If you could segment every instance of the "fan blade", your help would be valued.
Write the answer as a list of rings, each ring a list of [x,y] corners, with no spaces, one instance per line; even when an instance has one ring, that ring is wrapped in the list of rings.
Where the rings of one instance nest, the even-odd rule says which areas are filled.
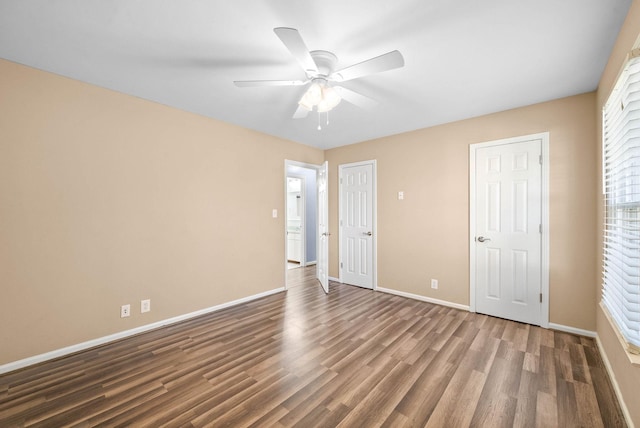
[[[308,49],[299,33],[296,29],[283,27],[273,28],[276,34],[291,53],[298,62],[307,75],[312,75],[318,73],[317,65],[311,56]]]
[[[334,89],[342,99],[358,107],[365,109],[370,109],[376,106],[379,103],[375,100],[361,94],[341,86],[333,86]]]
[[[288,80],[256,80],[254,81],[234,81],[234,84],[238,87],[248,87],[271,86],[300,86],[305,85],[309,81],[304,81],[298,80],[294,81]]]
[[[358,78],[368,75],[399,68],[404,66],[404,59],[402,55],[399,51],[395,50],[387,53],[340,70],[332,74],[331,78],[336,81],[341,82]]]
[[[305,108],[300,105],[298,105],[297,109],[294,114],[293,117],[293,119],[297,119],[304,118],[308,115],[309,111],[309,110]]]

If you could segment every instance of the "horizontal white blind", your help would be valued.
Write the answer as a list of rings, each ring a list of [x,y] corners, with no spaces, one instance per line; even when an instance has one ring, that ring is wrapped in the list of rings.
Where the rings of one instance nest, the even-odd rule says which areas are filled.
[[[640,352],[640,58],[632,57],[627,63],[603,111],[603,181],[605,201],[603,288],[603,301],[632,352]]]

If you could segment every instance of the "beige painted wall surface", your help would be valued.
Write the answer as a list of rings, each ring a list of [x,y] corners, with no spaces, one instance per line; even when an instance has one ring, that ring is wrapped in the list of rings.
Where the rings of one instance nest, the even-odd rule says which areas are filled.
[[[631,6],[601,79],[597,93],[596,121],[598,126],[597,134],[599,143],[596,149],[597,161],[597,184],[594,190],[598,201],[597,205],[598,213],[596,242],[598,251],[598,260],[593,273],[597,285],[601,284],[601,277],[603,206],[601,174],[602,174],[601,163],[602,156],[601,149],[601,113],[603,106],[610,94],[619,72],[623,66],[627,53],[636,46],[640,37],[640,0],[634,0]],[[619,386],[621,394],[635,426],[640,426],[640,367],[631,365],[612,327],[599,305],[597,305],[597,332],[612,368],[615,380]],[[598,302],[600,299],[600,287],[598,293]]]
[[[614,373],[615,382],[616,382],[622,395],[625,406],[631,419],[636,427],[640,426],[640,367],[631,365],[627,356],[618,339],[613,327],[598,304],[597,317],[597,332],[604,352]]]
[[[330,226],[333,236],[330,245],[330,275],[338,278],[338,164],[376,159],[378,168],[378,286],[466,305],[469,301],[469,144],[477,143],[542,132],[550,131],[550,322],[593,331],[595,327],[595,314],[596,288],[590,267],[596,262],[595,239],[595,196],[592,191],[596,182],[596,140],[594,118],[595,92],[550,102],[329,150],[324,154],[330,165]],[[439,280],[439,290],[432,290],[429,285],[431,277]],[[406,197],[402,202],[397,199],[397,191],[404,191]]]
[[[284,211],[284,158],[318,164],[324,160],[322,151],[11,63],[0,60],[0,337],[0,365],[50,351],[284,286],[284,218],[272,219],[272,208]],[[120,304],[132,304],[132,317],[119,319]],[[140,315],[140,299],[152,299],[152,312]]]

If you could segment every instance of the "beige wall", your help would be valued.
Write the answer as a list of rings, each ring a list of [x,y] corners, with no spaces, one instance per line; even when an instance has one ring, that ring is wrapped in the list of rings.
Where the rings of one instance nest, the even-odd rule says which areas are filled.
[[[284,218],[272,219],[273,207],[284,213],[284,158],[318,164],[324,160],[322,151],[11,63],[0,60],[0,361],[0,365],[10,362],[284,286]],[[152,299],[152,312],[140,315],[138,302],[146,297]],[[119,307],[126,303],[132,304],[132,317],[120,320]]]
[[[330,166],[330,227],[334,233],[330,249],[330,275],[338,278],[338,196],[337,173],[339,164],[372,159],[377,159],[378,197],[378,286],[466,305],[469,304],[469,144],[549,131],[550,138],[550,322],[593,331],[596,324],[595,317],[596,287],[591,268],[595,263],[596,199],[594,194],[596,162],[595,92],[545,103],[329,150],[324,155]],[[431,290],[429,283],[431,278],[439,279],[439,290]],[[397,191],[405,191],[405,200],[397,201]]]
[[[602,247],[603,202],[601,188],[601,128],[600,117],[602,109],[610,93],[627,54],[637,42],[640,36],[640,0],[634,0],[632,4],[601,79],[597,93],[596,121],[598,125],[598,138],[599,144],[596,150],[598,160],[597,164],[598,172],[597,176],[598,182],[594,190],[598,198],[597,245],[598,250]],[[611,325],[598,304],[595,308],[597,315],[597,333],[602,345],[603,350],[611,365],[615,379],[618,385],[631,418],[636,426],[640,427],[640,408],[639,404],[640,390],[640,366],[633,366],[630,362]],[[597,284],[601,284],[601,268],[602,252],[598,251],[598,263],[594,272]],[[600,294],[600,289],[598,289],[598,297]]]

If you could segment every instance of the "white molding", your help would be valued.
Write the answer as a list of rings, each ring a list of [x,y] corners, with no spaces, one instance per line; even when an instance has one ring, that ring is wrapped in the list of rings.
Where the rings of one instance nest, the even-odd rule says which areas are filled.
[[[542,174],[541,221],[542,225],[541,258],[541,288],[543,295],[541,312],[541,327],[545,328],[549,328],[549,307],[550,285],[549,281],[550,263],[550,223],[549,214],[550,210],[549,206],[550,188],[550,166],[549,143],[549,132],[537,134],[541,139],[541,151],[543,161],[542,168]]]
[[[305,266],[307,266],[316,265],[317,263],[317,261],[315,260],[313,261],[311,261],[307,262]]]
[[[469,308],[470,312],[476,312],[476,280],[476,253],[475,244],[476,228],[475,224],[476,212],[476,181],[475,177],[476,163],[476,146],[472,144],[469,147],[469,238]]]
[[[338,278],[333,277],[329,276],[328,275],[328,280],[331,281],[341,283],[343,282]]]
[[[464,305],[442,300],[437,299],[415,294],[400,291],[381,287],[378,287],[376,291],[408,298],[425,302],[466,311],[470,309],[468,305]]]
[[[582,336],[593,338],[597,337],[597,333],[594,331],[586,330],[573,327],[560,324],[553,323],[549,323],[548,328],[550,329]]]
[[[288,267],[288,248],[286,212],[287,184],[288,166],[310,169],[318,171],[324,166],[302,162],[293,160],[285,159],[284,162],[284,187],[285,203],[284,222],[284,267],[283,265],[285,282],[285,290],[287,287],[286,282]],[[319,249],[318,237],[316,235],[316,257]],[[306,259],[306,241],[303,250],[304,254],[302,258]],[[315,260],[313,263],[305,261],[304,267],[312,264],[316,264]],[[316,228],[318,228],[318,218],[316,215]]]
[[[340,263],[343,253],[342,243],[343,229],[342,223],[343,213],[342,201],[343,187],[341,182],[344,168],[361,166],[366,165],[372,165],[372,204],[373,208],[372,217],[373,227],[372,246],[373,256],[372,289],[377,290],[378,269],[377,256],[377,159],[361,161],[343,164],[338,165],[338,186],[339,190],[338,199],[338,248],[339,246],[338,258],[339,278],[338,282],[342,283],[343,272],[343,268]]]
[[[549,257],[550,235],[549,210],[549,176],[550,172],[549,159],[549,132],[539,133],[469,145],[469,254],[470,272],[469,281],[470,311],[475,313],[475,278],[476,274],[475,257],[475,240],[476,233],[474,220],[476,211],[475,171],[476,149],[539,139],[541,143],[542,164],[541,179],[541,222],[542,226],[541,247],[541,291],[543,295],[540,318],[540,327],[549,328],[549,295],[550,291],[549,276],[550,265]]]
[[[542,310],[540,326],[544,328],[549,328],[549,293],[550,295],[549,276],[550,267],[549,264],[549,249],[551,245],[550,239],[551,235],[549,216],[549,198],[551,194],[549,186],[549,175],[551,170],[549,163],[549,133],[546,132],[538,134],[542,140],[542,207],[542,217],[540,220],[542,223],[542,246],[540,255],[542,258],[540,267],[541,271],[540,279],[542,282],[540,286],[542,289]]]
[[[608,374],[619,404],[628,426],[631,428],[635,427],[627,406],[623,398],[624,398],[617,381],[612,367],[607,355],[605,351],[605,348],[600,339],[598,335],[595,335],[595,340],[600,354]]]
[[[50,360],[82,351],[152,330],[213,312],[233,306],[285,291],[285,287],[280,287],[272,290],[196,311],[152,323],[106,336],[98,338],[52,351],[5,364],[0,366],[0,374],[6,373]]]

